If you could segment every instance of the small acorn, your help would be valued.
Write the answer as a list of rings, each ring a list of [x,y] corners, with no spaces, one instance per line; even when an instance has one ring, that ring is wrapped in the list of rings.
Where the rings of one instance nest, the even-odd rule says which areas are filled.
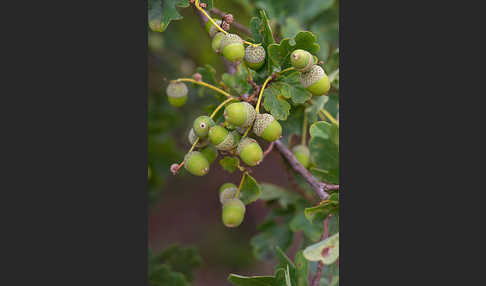
[[[218,155],[218,151],[214,146],[210,145],[200,150],[199,150],[208,161],[210,165],[211,164],[216,160],[216,159]]]
[[[235,126],[242,127],[246,127],[250,126],[253,122],[256,116],[256,112],[253,106],[246,102],[236,102],[238,103],[233,103],[227,106],[226,107],[224,113],[224,117],[227,122]]]
[[[210,37],[216,36],[215,35],[218,31],[219,33],[219,29],[216,28],[211,22],[212,21],[207,21],[205,25],[206,31],[209,33]],[[214,21],[219,25],[217,26],[221,26],[223,20],[217,19]]]
[[[310,155],[308,147],[304,145],[298,145],[292,148],[292,152],[295,156],[298,161],[306,168],[309,166],[310,160]]]
[[[188,135],[188,139],[191,145],[194,144],[194,143],[198,137],[194,132],[194,130],[192,127]],[[195,147],[199,147],[198,148],[204,147],[209,144],[209,138],[204,138],[203,140],[201,137]]]
[[[224,183],[219,189],[219,195],[220,201],[223,205],[224,204],[229,200],[234,198],[238,190],[237,186],[235,184],[229,183]]]
[[[184,158],[184,166],[187,171],[192,174],[197,176],[201,176],[206,175],[209,171],[209,163],[205,156],[201,153],[197,151],[193,151],[191,152],[186,154]]]
[[[211,117],[207,116],[198,116],[200,117],[196,118],[193,124],[194,133],[199,137],[202,139],[206,138],[208,134],[210,128],[215,125],[215,123]]]
[[[281,136],[282,132],[282,128],[280,124],[271,114],[266,113],[264,114],[257,114],[253,127],[253,132],[258,136],[266,140],[267,141],[272,142],[276,140]]]
[[[242,222],[244,218],[245,210],[246,209],[244,203],[240,200],[236,198],[235,198],[227,200],[223,205],[222,212],[222,218],[223,224],[227,227],[235,227],[239,226]]]
[[[180,107],[184,105],[186,103],[187,99],[188,89],[186,85],[184,83],[180,82],[173,82],[175,83],[170,83],[167,87],[166,91],[168,98],[169,103],[173,106],[176,107]]]
[[[257,141],[251,138],[247,137],[246,137],[242,139],[238,145],[237,149],[237,153],[242,160],[244,162],[248,165],[251,166],[255,166],[259,164],[263,158],[263,152],[260,146],[257,142]]]
[[[314,56],[307,51],[301,49],[297,49],[292,52],[290,56],[290,62],[293,67],[297,70],[303,72],[308,71],[311,69],[315,62]]]
[[[300,79],[303,86],[310,92],[315,96],[320,96],[325,94],[329,91],[330,87],[330,83],[328,77],[320,66],[314,64],[309,71],[301,73]]]
[[[221,41],[225,34],[221,32],[219,32],[215,34],[212,40],[212,41],[211,45],[213,50],[217,53],[220,53],[220,45]]]
[[[240,137],[238,133],[234,131],[230,131],[219,125],[211,127],[209,134],[209,138],[212,144],[214,144],[217,149],[227,151],[231,150],[235,148],[239,141]]]
[[[245,64],[249,67],[254,70],[258,70],[259,69],[264,65],[265,61],[266,54],[265,49],[261,46],[253,46],[249,45],[245,50],[245,54],[244,58]]]
[[[229,61],[232,62],[236,62],[240,61],[244,58],[245,54],[245,50],[242,39],[237,35],[228,33],[222,37],[220,45],[220,50],[225,58]]]

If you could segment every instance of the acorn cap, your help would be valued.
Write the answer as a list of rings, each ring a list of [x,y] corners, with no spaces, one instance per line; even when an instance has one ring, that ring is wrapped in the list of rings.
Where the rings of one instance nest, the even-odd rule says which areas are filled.
[[[257,114],[256,117],[255,122],[253,126],[253,131],[257,136],[261,136],[265,129],[275,120],[273,116],[270,114],[267,113],[263,114]]]
[[[221,39],[220,50],[222,50],[229,45],[234,44],[239,44],[243,45],[243,41],[238,35],[234,34],[228,33]]]
[[[184,158],[184,166],[187,171],[192,174],[197,176],[201,176],[206,175],[209,171],[209,163],[205,157],[200,152],[196,151],[192,151],[192,152],[186,154]]]
[[[253,127],[253,132],[258,136],[266,140],[267,141],[272,142],[276,140],[281,136],[282,132],[282,128],[279,122],[270,114],[257,114]]]
[[[169,97],[178,98],[187,96],[188,90],[187,86],[182,82],[173,82],[168,85],[166,89],[166,92]]]
[[[300,77],[302,85],[306,88],[307,88],[316,82],[320,79],[325,76],[325,72],[324,71],[321,67],[317,65],[313,65],[309,71],[301,73],[301,77]]]
[[[247,65],[251,68],[255,70],[257,70],[262,67],[265,61],[265,55],[266,57],[265,49],[261,46],[253,46],[249,45],[245,50],[245,54],[244,59]]]
[[[191,128],[188,135],[188,139],[191,145],[194,144],[194,143],[198,137],[194,132],[194,130],[195,129]],[[203,147],[209,144],[209,139],[207,138],[203,139],[199,139],[198,143],[196,145],[197,148]]]
[[[308,51],[300,49],[298,49],[293,51],[290,57],[290,61],[292,66],[296,69],[302,72],[304,72],[310,70],[312,66],[315,62],[313,55],[308,52]]]

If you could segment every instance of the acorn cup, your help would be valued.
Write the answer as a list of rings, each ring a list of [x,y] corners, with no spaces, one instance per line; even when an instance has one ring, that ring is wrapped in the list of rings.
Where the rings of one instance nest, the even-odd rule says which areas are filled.
[[[246,208],[245,207],[244,203],[240,200],[236,198],[235,198],[227,200],[223,205],[222,212],[222,218],[223,224],[227,227],[238,227],[242,222],[244,218]]]
[[[208,116],[199,116],[199,117],[195,119],[193,125],[194,133],[199,137],[202,139],[207,138],[208,134],[210,128],[215,125],[215,123],[213,119]]]
[[[209,132],[209,138],[211,142],[218,150],[229,151],[235,148],[238,143],[241,136],[235,131],[229,131],[220,125],[216,125],[211,128]]]
[[[253,46],[249,45],[245,50],[245,54],[244,59],[246,65],[250,68],[254,70],[258,70],[264,65],[265,61],[266,54],[265,49],[261,46]]]
[[[188,88],[187,87],[184,83],[180,82],[173,82],[175,83],[170,83],[167,87],[166,91],[168,98],[169,103],[173,106],[176,107],[180,107],[184,105],[187,101]]]
[[[189,142],[191,145],[194,144],[194,143],[198,137],[194,132],[194,130],[192,127],[189,132],[188,137]],[[195,147],[200,148],[207,146],[209,143],[209,138],[201,139],[201,137]]]
[[[257,114],[253,127],[253,132],[258,136],[266,140],[267,141],[272,142],[276,140],[281,136],[282,132],[282,128],[279,122],[270,114],[266,113],[267,114]]]
[[[257,141],[253,139],[248,137],[244,137],[240,142],[238,145],[237,149],[237,153],[244,163],[245,163],[249,166],[255,166],[259,164],[262,160],[263,158],[263,152]]]
[[[224,204],[229,200],[234,198],[238,190],[237,186],[235,184],[229,183],[224,183],[219,189],[219,196],[221,204]]]
[[[293,67],[297,70],[303,72],[309,71],[312,67],[316,61],[315,60],[314,56],[307,51],[301,49],[297,49],[292,52],[290,56],[290,62]]]
[[[201,153],[197,151],[193,151],[191,152],[186,154],[184,158],[184,166],[187,171],[193,175],[198,176],[202,176],[206,175],[209,171],[209,163],[205,156]]]
[[[306,168],[308,168],[310,161],[310,153],[308,147],[304,145],[296,145],[296,146],[292,148],[292,152],[295,156],[298,161]]]
[[[303,86],[310,92],[315,96],[319,96],[324,95],[329,91],[330,87],[330,83],[328,77],[320,66],[316,65],[313,65],[310,70],[306,72],[302,72],[300,79]]]
[[[243,40],[237,35],[228,33],[222,37],[220,45],[220,50],[225,58],[229,61],[232,62],[237,62],[241,61],[244,57],[245,53],[245,49],[243,44]]]
[[[252,105],[246,102],[238,102],[227,105],[224,112],[224,117],[227,122],[235,126],[242,127],[247,127],[251,125],[255,119],[256,115],[256,111]]]

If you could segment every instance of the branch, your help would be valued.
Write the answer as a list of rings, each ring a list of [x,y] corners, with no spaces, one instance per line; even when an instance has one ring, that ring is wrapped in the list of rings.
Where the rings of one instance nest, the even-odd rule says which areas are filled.
[[[250,36],[251,36],[251,33],[249,29],[239,23],[235,21],[234,21],[230,24],[233,26],[237,29],[245,33]],[[216,8],[213,8],[209,11],[212,13],[218,15],[222,17],[223,17],[228,13],[225,13]]]
[[[326,191],[339,189],[339,185],[328,184],[328,183],[318,181],[308,170],[301,165],[291,151],[280,140],[275,140],[275,145],[280,152],[288,161],[294,170],[303,176],[303,177],[311,186],[313,190],[314,190],[321,200],[327,199],[330,195]]]

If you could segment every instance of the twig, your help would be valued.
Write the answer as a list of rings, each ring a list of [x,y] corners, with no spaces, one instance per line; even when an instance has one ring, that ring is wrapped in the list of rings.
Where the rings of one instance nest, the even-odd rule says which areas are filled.
[[[250,30],[246,27],[242,25],[234,20],[231,24],[233,26],[237,29],[245,33],[250,36],[251,36],[251,34]],[[220,10],[216,8],[212,8],[210,11],[210,12],[219,16],[223,17],[228,13],[223,12]]]
[[[273,142],[272,141],[266,150],[265,150],[263,154],[263,158],[265,158],[273,149],[275,143]]]
[[[280,156],[279,157],[284,167],[288,177],[289,181],[294,189],[308,201],[313,205],[317,203],[315,197],[311,196],[304,190],[300,187],[295,178],[293,172],[291,172],[291,169],[289,165],[283,161],[283,155],[279,152]]]
[[[330,195],[326,191],[339,189],[339,185],[328,184],[328,183],[318,181],[308,170],[301,165],[291,151],[280,140],[276,140],[275,143],[276,147],[289,162],[293,169],[303,176],[303,177],[311,186],[313,190],[314,190],[321,200],[327,199]]]
[[[323,267],[324,265],[322,261],[319,261],[316,273],[312,279],[311,286],[318,286],[322,275]],[[329,234],[329,217],[325,219],[323,224],[324,226],[323,233],[321,237],[321,241],[327,238]]]

